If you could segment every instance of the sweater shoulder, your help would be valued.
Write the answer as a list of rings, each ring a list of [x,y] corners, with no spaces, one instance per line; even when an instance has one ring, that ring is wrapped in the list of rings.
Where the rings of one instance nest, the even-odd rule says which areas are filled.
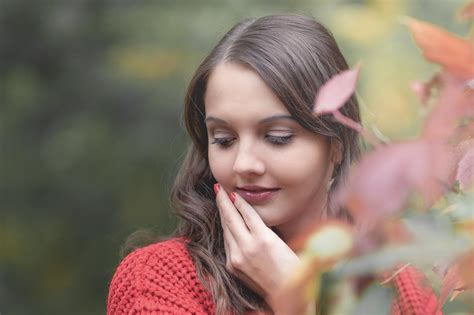
[[[134,280],[134,284],[141,287],[146,288],[148,282],[158,278],[165,278],[169,275],[173,275],[176,277],[196,272],[194,266],[186,248],[186,240],[182,238],[175,238],[149,245],[137,249],[127,255],[119,264],[112,280],[111,286],[117,282],[124,280]]]
[[[187,240],[183,238],[174,238],[168,240],[152,244],[134,251],[126,256],[118,266],[110,284],[107,306],[108,314],[128,314],[131,310],[162,311],[166,310],[185,311],[192,311],[198,314],[206,314],[208,309],[213,306],[211,295],[205,290],[198,277],[195,267],[186,247]]]
[[[156,267],[156,264],[162,264],[166,267],[173,269],[179,269],[178,266],[169,263],[174,261],[185,262],[192,262],[191,258],[188,253],[186,247],[186,239],[182,238],[174,238],[151,244],[141,248],[139,248],[128,254],[120,263],[119,268],[124,267],[127,269],[132,269],[136,271],[139,271],[148,266],[152,267]]]

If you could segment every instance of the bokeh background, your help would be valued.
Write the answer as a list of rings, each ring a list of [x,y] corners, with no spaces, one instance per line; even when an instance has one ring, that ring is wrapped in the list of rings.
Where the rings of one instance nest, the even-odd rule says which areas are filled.
[[[293,12],[313,15],[332,30],[350,64],[363,63],[358,92],[366,125],[392,140],[417,136],[424,111],[408,87],[411,80],[428,79],[436,67],[423,60],[400,17],[411,16],[437,24],[462,35],[468,34],[468,26],[455,20],[454,15],[465,0],[289,0],[285,1],[213,0],[163,1],[79,0],[0,0],[0,314],[104,314],[108,284],[121,257],[120,250],[127,237],[135,231],[145,228],[160,236],[172,233],[176,223],[169,206],[169,187],[178,168],[188,141],[181,121],[183,96],[193,71],[222,35],[240,19],[280,12]]]

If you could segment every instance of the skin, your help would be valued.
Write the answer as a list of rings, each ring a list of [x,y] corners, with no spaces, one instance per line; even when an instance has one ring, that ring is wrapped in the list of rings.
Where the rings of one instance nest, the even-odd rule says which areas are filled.
[[[273,297],[299,263],[298,257],[286,243],[296,237],[322,217],[326,207],[327,199],[326,188],[340,155],[326,138],[306,130],[293,119],[286,108],[255,71],[242,65],[229,63],[220,63],[213,71],[209,79],[205,96],[206,123],[208,131],[209,146],[208,155],[211,170],[220,187],[216,197],[223,227],[227,258],[227,268],[265,298],[271,308],[274,304]],[[279,189],[271,199],[263,203],[249,204],[237,194],[234,204],[228,194],[245,185],[253,185]]]

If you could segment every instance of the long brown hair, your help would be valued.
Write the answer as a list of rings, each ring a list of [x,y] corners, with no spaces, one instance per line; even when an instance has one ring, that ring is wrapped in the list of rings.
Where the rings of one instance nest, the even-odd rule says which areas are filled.
[[[247,310],[258,310],[264,307],[263,299],[255,294],[234,276],[227,271],[223,235],[212,186],[216,182],[211,172],[208,159],[208,140],[206,126],[204,122],[205,114],[204,96],[208,79],[212,71],[219,63],[226,62],[242,64],[254,70],[281,101],[290,113],[304,128],[339,142],[343,150],[342,161],[335,169],[333,186],[330,193],[343,182],[351,164],[360,154],[359,138],[357,133],[337,123],[329,116],[315,117],[312,113],[313,102],[318,89],[332,76],[348,68],[347,64],[330,32],[323,26],[310,17],[293,14],[278,14],[242,21],[233,27],[218,43],[197,69],[189,85],[185,99],[184,121],[192,142],[173,186],[171,198],[174,211],[181,219],[175,235],[183,236],[189,240],[187,247],[196,267],[200,279],[213,295],[218,315],[231,312],[242,313]],[[360,121],[358,105],[354,96],[347,103],[340,112],[354,120]],[[344,216],[344,211],[336,207],[331,207],[327,216]]]

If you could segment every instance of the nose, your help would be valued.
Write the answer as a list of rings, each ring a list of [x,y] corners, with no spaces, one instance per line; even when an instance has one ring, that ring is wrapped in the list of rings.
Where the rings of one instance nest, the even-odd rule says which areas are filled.
[[[241,143],[234,161],[233,170],[235,173],[241,176],[258,175],[263,175],[265,172],[265,164],[260,156],[259,156],[257,148],[252,144],[245,144]]]

